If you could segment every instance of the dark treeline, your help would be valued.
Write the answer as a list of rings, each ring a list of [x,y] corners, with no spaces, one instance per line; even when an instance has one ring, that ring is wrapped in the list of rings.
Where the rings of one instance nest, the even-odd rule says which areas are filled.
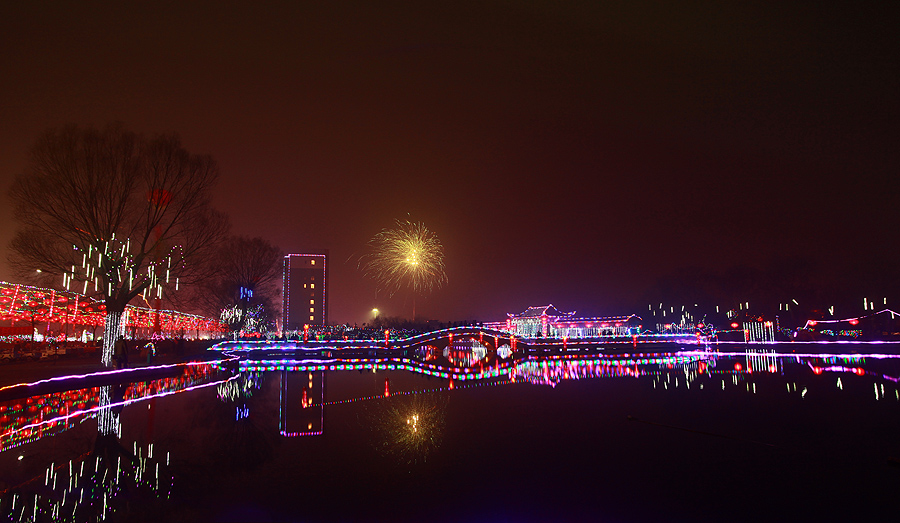
[[[817,261],[802,257],[776,259],[764,267],[738,266],[718,270],[698,267],[689,267],[678,269],[659,279],[644,293],[641,300],[635,304],[635,309],[643,318],[662,303],[665,307],[685,305],[693,310],[693,314],[698,320],[705,314],[711,321],[720,320],[728,310],[744,311],[742,305],[749,302],[751,314],[772,317],[777,314],[784,320],[804,321],[808,319],[832,317],[831,308],[834,317],[843,318],[864,314],[864,299],[874,304],[875,311],[900,306],[900,284],[895,265],[886,260],[873,260],[849,267],[839,268],[829,264],[827,260]]]
[[[445,322],[420,318],[413,320],[407,318],[388,316],[379,316],[367,325],[372,328],[385,329],[397,329],[424,332],[439,329],[471,325],[475,325],[478,323],[474,320],[458,321],[451,321]]]

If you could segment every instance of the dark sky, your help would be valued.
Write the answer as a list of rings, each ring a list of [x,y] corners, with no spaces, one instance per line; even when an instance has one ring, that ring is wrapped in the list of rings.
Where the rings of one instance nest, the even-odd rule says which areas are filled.
[[[178,132],[191,152],[212,154],[222,169],[215,204],[231,215],[236,233],[267,238],[287,252],[331,250],[330,319],[363,322],[374,306],[391,315],[410,315],[411,299],[379,297],[350,258],[362,253],[369,237],[407,215],[423,222],[443,240],[449,285],[416,303],[418,313],[440,319],[502,319],[506,313],[549,302],[584,313],[630,313],[634,302],[661,275],[685,266],[763,265],[780,256],[802,255],[841,268],[873,258],[898,261],[898,149],[898,15],[874,3],[772,2],[467,2],[161,2],[143,3],[5,2],[0,9],[0,177],[4,190],[27,163],[28,149],[42,130],[68,123],[99,125],[118,120],[139,133]],[[7,202],[0,213],[2,260],[15,225]],[[0,278],[12,277],[3,263]]]

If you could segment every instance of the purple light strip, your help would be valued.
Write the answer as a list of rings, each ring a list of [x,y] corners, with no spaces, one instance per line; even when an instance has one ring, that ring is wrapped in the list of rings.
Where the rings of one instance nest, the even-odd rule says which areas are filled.
[[[852,367],[838,366],[833,365],[826,367],[817,367],[813,365],[809,362],[807,362],[807,366],[812,370],[818,369],[824,372],[842,372],[849,373],[858,374],[857,368]]]
[[[331,358],[333,359],[304,359],[300,360],[292,359],[283,359],[279,360],[269,359],[245,359],[240,362],[240,366],[244,367],[249,366],[262,366],[294,364],[313,364],[317,365],[336,364],[342,364],[349,360]],[[387,359],[382,360],[370,360],[373,361],[387,361]]]
[[[0,392],[9,389],[19,387],[29,387],[59,381],[81,379],[92,377],[108,376],[119,374],[124,375],[131,372],[146,370],[150,369],[154,370],[170,368],[181,366],[200,365],[211,365],[233,361],[239,358],[237,356],[233,356],[227,359],[207,361],[203,362],[184,362],[180,363],[145,367],[138,367],[126,369],[121,369],[78,375],[58,376],[30,383],[22,383],[0,387]]]
[[[877,345],[884,344],[900,344],[900,341],[884,340],[863,341],[847,340],[818,340],[816,341],[799,341],[755,343],[754,345],[783,345],[806,344],[819,344],[823,345],[834,344],[850,344],[854,345],[869,344]],[[735,344],[744,345],[748,344],[747,342],[739,341],[714,341],[709,344]]]
[[[223,380],[193,386],[173,391],[166,391],[161,393],[145,396],[138,398],[133,398],[116,403],[112,403],[108,405],[98,406],[89,409],[77,411],[58,417],[23,426],[15,430],[10,431],[3,434],[4,436],[14,434],[20,431],[38,427],[52,423],[66,420],[73,417],[94,413],[105,409],[128,405],[149,399],[157,398],[198,389],[229,382],[240,377],[236,375]]]
[[[284,256],[283,277],[283,287],[282,293],[283,297],[282,316],[282,332],[287,330],[285,323],[287,322],[289,310],[289,268],[290,264],[289,255]]]
[[[811,326],[815,326],[820,323],[828,323],[826,324],[835,323],[848,322],[852,320],[856,320],[857,321],[861,319],[870,317],[885,313],[890,313],[893,320],[895,315],[900,315],[900,314],[888,308],[885,308],[880,311],[865,315],[852,318],[828,320],[808,320],[804,326],[805,329]],[[811,322],[815,322],[814,324]]]
[[[679,355],[704,355],[709,357],[730,356],[760,356],[780,358],[831,358],[835,357],[856,359],[863,358],[886,359],[900,359],[900,354],[851,354],[829,353],[793,353],[761,352],[721,352],[699,351],[678,351],[672,354]]]

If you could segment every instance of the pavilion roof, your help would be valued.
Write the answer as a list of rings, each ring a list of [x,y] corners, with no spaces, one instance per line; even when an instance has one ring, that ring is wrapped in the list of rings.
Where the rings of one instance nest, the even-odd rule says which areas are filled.
[[[576,311],[568,312],[563,312],[559,310],[552,304],[549,304],[544,306],[538,306],[528,307],[524,312],[517,314],[507,314],[511,317],[525,318],[534,317],[540,317],[544,315],[551,317],[570,317],[574,315]]]

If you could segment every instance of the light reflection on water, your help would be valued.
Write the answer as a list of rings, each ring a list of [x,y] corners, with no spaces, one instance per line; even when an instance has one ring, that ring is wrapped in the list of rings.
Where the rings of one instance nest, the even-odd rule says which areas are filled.
[[[224,383],[234,378],[213,364],[187,364],[160,368],[168,377],[139,382],[96,385],[0,401],[0,454],[5,460],[0,512],[12,521],[91,521],[130,517],[138,506],[145,517],[164,514],[164,506],[159,501],[170,498],[173,481],[167,451],[164,461],[154,455],[152,442],[141,448],[134,441],[130,449],[123,443],[119,416],[124,407],[179,393]],[[42,465],[33,460],[29,445],[53,444],[53,438],[71,429],[83,429],[89,421],[94,444],[66,460]],[[108,372],[90,377],[73,378],[70,383],[83,385],[93,381],[108,381]],[[40,475],[28,477],[35,467],[42,467]],[[63,386],[44,382],[36,387]],[[10,457],[15,456],[15,466],[9,466]]]
[[[833,495],[845,488],[875,512],[886,499],[885,490],[900,474],[891,467],[899,457],[900,359],[889,355],[791,353],[795,346],[778,344],[722,354],[711,351],[614,353],[594,348],[533,354],[523,350],[504,358],[492,344],[423,346],[400,358],[330,357],[327,362],[309,360],[244,361],[236,375],[223,368],[209,367],[196,376],[120,386],[115,407],[122,413],[116,439],[99,439],[92,416],[103,409],[97,386],[3,402],[1,470],[14,463],[15,454],[50,455],[28,449],[69,437],[81,437],[93,430],[95,442],[62,459],[54,453],[54,463],[31,464],[31,478],[4,476],[0,512],[14,520],[45,519],[95,520],[128,513],[123,500],[140,499],[154,510],[206,517],[251,506],[275,518],[293,513],[290,504],[272,498],[295,488],[322,502],[302,513],[321,519],[370,517],[338,502],[347,494],[400,519],[427,512],[438,502],[417,501],[403,514],[382,499],[392,488],[413,489],[422,482],[447,487],[475,479],[495,482],[495,505],[473,503],[483,511],[506,509],[523,521],[562,515],[562,519],[589,519],[600,515],[642,521],[670,515],[668,505],[692,490],[676,477],[686,472],[703,496],[714,493],[726,501],[705,501],[720,510],[757,484],[772,496],[770,503],[789,519],[803,515],[803,495]],[[664,519],[752,520],[767,511],[736,514],[679,512]],[[652,499],[631,514],[614,503],[619,496],[649,487]],[[181,390],[189,393],[158,399],[171,415],[157,416],[141,399]],[[508,501],[513,494],[539,485],[542,495],[531,499],[531,508]],[[852,474],[867,474],[869,479],[847,486]],[[458,462],[478,463],[478,475]],[[94,463],[96,475],[77,472]],[[570,495],[563,506],[549,500]],[[598,507],[586,493],[608,503]],[[85,492],[93,504],[81,504]]]

